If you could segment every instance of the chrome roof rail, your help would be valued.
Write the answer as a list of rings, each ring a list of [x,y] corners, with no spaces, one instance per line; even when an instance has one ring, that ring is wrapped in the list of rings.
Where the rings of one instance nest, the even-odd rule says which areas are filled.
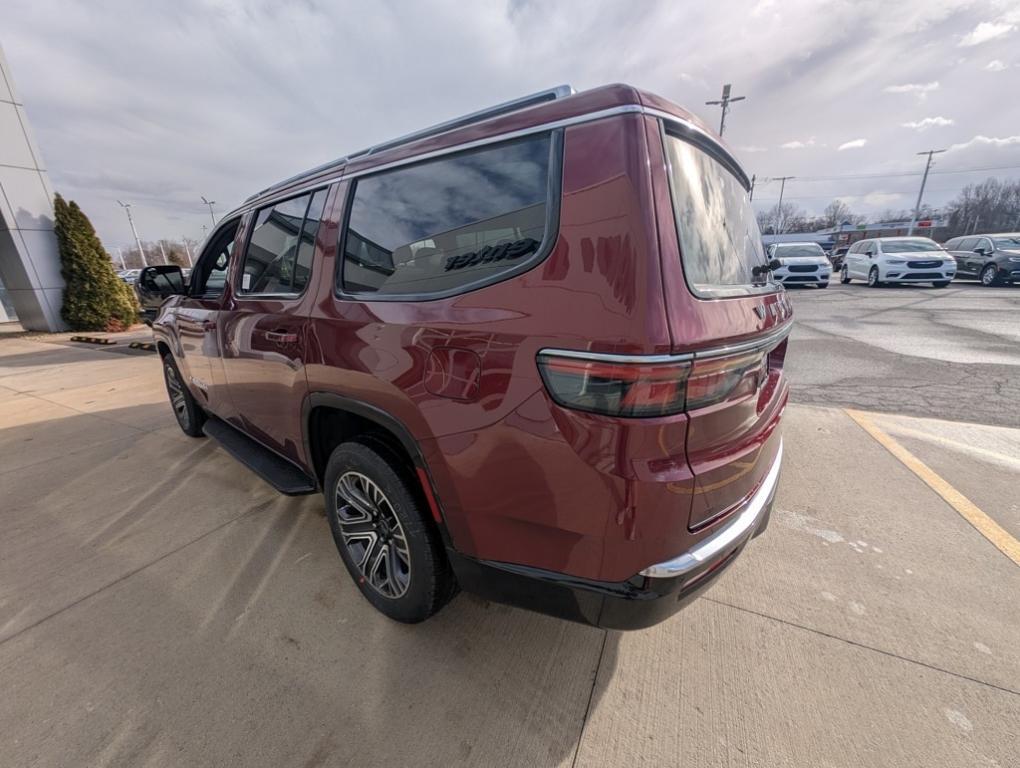
[[[324,171],[342,167],[354,159],[374,154],[422,139],[438,135],[455,129],[573,95],[576,91],[569,85],[560,85],[549,89],[528,95],[434,125],[367,148],[320,165],[271,185],[246,199],[244,203],[249,203],[267,194]]]

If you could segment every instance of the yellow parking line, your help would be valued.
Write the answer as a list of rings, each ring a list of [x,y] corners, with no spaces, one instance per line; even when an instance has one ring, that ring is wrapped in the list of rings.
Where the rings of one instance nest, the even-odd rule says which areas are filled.
[[[1016,564],[1020,566],[1020,542],[950,484],[893,438],[878,427],[869,415],[863,412],[845,408],[846,413],[863,429],[933,490],[998,549]]]

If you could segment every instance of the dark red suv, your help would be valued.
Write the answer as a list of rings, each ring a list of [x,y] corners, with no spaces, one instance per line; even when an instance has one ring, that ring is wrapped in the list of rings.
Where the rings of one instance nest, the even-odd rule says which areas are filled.
[[[460,588],[500,601],[604,627],[637,629],[665,619],[711,582],[767,524],[782,458],[780,420],[788,397],[783,366],[792,308],[772,279],[748,196],[748,178],[724,144],[693,116],[659,97],[616,84],[581,93],[563,87],[494,107],[343,158],[263,190],[221,221],[207,241],[184,294],[167,298],[153,324],[177,421],[188,435],[208,435],[284,494],[324,493],[333,536],[346,566],[368,600],[389,617],[410,623],[431,616]]]

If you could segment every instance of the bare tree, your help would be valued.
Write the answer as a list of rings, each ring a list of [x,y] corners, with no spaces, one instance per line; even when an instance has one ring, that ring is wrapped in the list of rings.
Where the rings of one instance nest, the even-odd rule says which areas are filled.
[[[991,177],[977,184],[967,185],[956,198],[946,206],[948,221],[946,237],[950,237],[977,232],[1020,231],[1020,180],[1001,181]]]

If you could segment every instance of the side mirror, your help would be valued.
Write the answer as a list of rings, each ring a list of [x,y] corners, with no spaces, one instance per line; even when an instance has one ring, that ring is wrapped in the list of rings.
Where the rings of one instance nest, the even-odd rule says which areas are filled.
[[[136,284],[136,288],[143,299],[164,299],[172,295],[184,294],[185,290],[185,283],[182,269],[176,265],[158,265],[144,268],[139,275]]]
[[[867,250],[866,252],[865,250],[865,255],[871,258],[875,255],[873,250]]]
[[[974,252],[979,255],[986,256],[988,252],[986,248],[984,247],[979,247],[974,249]]]

